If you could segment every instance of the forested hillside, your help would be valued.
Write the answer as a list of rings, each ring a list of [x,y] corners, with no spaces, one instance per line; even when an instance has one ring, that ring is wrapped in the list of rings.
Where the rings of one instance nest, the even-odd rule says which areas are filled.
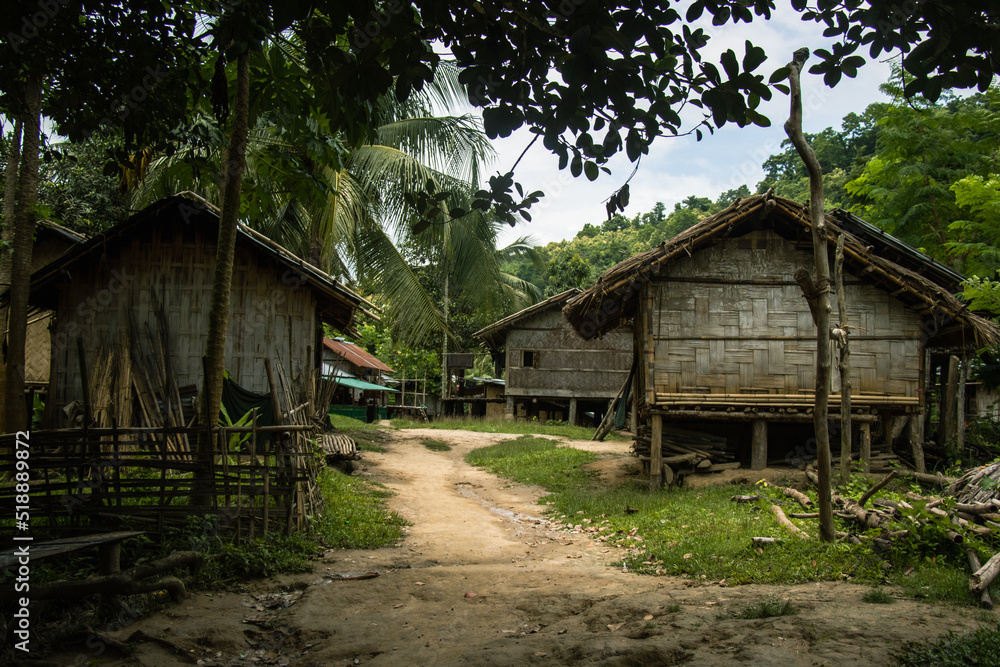
[[[946,90],[935,104],[919,97],[904,101],[900,87],[890,83],[882,87],[892,101],[872,104],[863,113],[844,116],[841,127],[806,135],[823,167],[827,208],[845,208],[967,275],[991,278],[1000,266],[997,244],[1000,233],[1000,171],[997,161],[1000,144],[1000,96],[995,89],[962,98]],[[773,187],[778,195],[801,201],[808,200],[808,178],[803,163],[786,139],[783,152],[769,157],[764,163],[764,180],[722,193],[715,199],[690,195],[668,212],[662,203],[629,219],[619,213],[608,220],[587,222],[574,238],[541,246],[542,262],[519,261],[507,263],[505,270],[531,282],[550,295],[572,287],[586,287],[604,271],[627,257],[648,249],[730,204],[735,198],[764,192]]]

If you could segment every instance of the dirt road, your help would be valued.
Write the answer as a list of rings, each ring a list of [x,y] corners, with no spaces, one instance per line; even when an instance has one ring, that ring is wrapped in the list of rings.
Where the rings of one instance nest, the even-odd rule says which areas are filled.
[[[985,621],[982,611],[898,599],[893,605],[868,605],[860,600],[867,588],[843,583],[820,583],[787,587],[755,586],[726,587],[676,578],[640,576],[623,571],[614,549],[546,522],[536,502],[541,489],[512,485],[464,464],[463,457],[470,450],[511,436],[464,432],[411,430],[392,433],[385,454],[366,453],[361,472],[397,491],[390,505],[414,524],[400,547],[371,551],[329,551],[313,573],[253,583],[245,593],[198,593],[159,614],[114,633],[121,640],[140,630],[153,640],[142,641],[131,658],[122,658],[100,644],[80,654],[60,656],[64,664],[88,660],[104,649],[100,664],[151,666],[272,664],[302,666],[354,665],[728,665],[741,662],[770,665],[891,665],[892,655],[905,641],[929,639],[947,631],[976,628]],[[771,597],[792,600],[798,615],[757,620],[736,620],[730,612]],[[573,442],[628,463],[626,444]],[[452,451],[434,453],[420,444],[422,436],[450,443]],[[336,580],[333,576],[378,571],[379,577],[360,580]]]

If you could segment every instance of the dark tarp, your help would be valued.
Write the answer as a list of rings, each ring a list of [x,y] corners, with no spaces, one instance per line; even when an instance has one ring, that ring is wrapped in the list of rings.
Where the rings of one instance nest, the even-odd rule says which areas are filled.
[[[234,424],[250,411],[257,407],[257,426],[271,426],[275,424],[275,417],[270,393],[260,394],[247,390],[227,377],[223,381],[222,403],[231,420]],[[259,434],[258,439],[259,443],[263,443],[267,439],[264,434]],[[220,423],[224,422],[220,411]]]

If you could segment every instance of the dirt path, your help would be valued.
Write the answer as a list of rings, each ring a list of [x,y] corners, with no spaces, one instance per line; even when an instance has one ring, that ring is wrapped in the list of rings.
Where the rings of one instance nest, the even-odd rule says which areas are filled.
[[[361,472],[397,491],[390,505],[414,524],[400,547],[373,551],[330,551],[312,573],[253,584],[246,593],[199,593],[159,614],[113,634],[121,641],[139,630],[164,642],[143,641],[132,657],[99,664],[156,666],[269,664],[319,667],[330,665],[728,665],[741,662],[775,665],[892,664],[892,653],[907,641],[929,639],[947,631],[977,628],[985,618],[980,611],[899,599],[894,605],[872,605],[860,601],[867,588],[836,582],[783,587],[759,586],[722,587],[673,578],[632,575],[613,563],[615,551],[580,534],[562,531],[540,518],[539,489],[508,484],[463,463],[467,451],[511,436],[451,431],[393,431],[384,454],[366,454]],[[794,602],[798,615],[758,620],[737,620],[726,613],[774,596]],[[625,444],[573,442],[627,462]],[[420,444],[422,436],[450,443],[452,451],[432,452]],[[333,580],[331,575],[379,571],[380,577],[362,580]],[[79,655],[62,656],[65,665],[94,657],[99,645]]]

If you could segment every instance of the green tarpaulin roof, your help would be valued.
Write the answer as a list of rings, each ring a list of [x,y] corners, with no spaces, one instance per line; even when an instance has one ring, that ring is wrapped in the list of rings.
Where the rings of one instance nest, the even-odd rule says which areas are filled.
[[[335,380],[338,385],[364,390],[383,391],[395,392],[399,393],[399,390],[371,383],[365,382],[354,378],[338,377]]]

